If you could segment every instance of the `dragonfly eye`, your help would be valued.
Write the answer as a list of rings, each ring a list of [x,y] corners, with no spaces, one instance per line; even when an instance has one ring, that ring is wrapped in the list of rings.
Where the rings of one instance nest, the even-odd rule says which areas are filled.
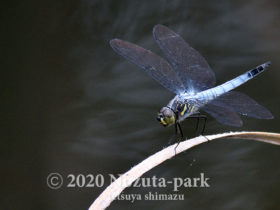
[[[173,116],[173,111],[169,109],[165,109],[162,114],[163,114],[163,115],[165,118],[169,118]]]
[[[160,111],[158,115],[157,120],[164,126],[168,126],[172,124],[174,124],[175,120],[175,116],[173,111],[169,108],[167,107],[163,107]]]

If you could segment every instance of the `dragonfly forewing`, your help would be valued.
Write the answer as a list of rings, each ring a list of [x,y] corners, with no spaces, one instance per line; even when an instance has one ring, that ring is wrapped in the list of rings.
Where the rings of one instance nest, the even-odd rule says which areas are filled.
[[[214,86],[216,81],[214,73],[205,59],[194,49],[177,34],[168,28],[162,25],[156,25],[153,30],[153,34],[156,41],[170,63],[173,67],[177,74],[181,79],[187,90],[193,90],[193,89],[198,91],[205,90]]]
[[[124,57],[131,62],[135,64],[141,68],[150,76],[167,89],[176,94],[180,94],[186,90],[180,78],[176,74],[176,73],[171,66],[166,60],[150,51],[129,42],[118,39],[114,39],[110,41],[111,47],[119,54]]]

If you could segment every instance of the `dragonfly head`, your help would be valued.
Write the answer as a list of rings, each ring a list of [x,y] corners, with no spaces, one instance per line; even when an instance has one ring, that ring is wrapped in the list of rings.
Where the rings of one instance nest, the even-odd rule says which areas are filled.
[[[164,108],[161,108],[158,114],[157,119],[164,127],[171,125],[175,123],[175,114],[173,110],[171,108],[167,107],[162,107]]]

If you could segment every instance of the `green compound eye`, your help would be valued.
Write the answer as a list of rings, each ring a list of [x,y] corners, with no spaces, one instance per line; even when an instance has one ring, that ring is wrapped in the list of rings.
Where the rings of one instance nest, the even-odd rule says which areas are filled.
[[[164,126],[168,126],[175,123],[175,116],[173,112],[170,108],[164,107],[163,107],[158,114],[157,120]]]
[[[176,123],[175,122],[175,118],[173,114],[171,117],[165,117],[164,120],[168,126],[169,125]]]

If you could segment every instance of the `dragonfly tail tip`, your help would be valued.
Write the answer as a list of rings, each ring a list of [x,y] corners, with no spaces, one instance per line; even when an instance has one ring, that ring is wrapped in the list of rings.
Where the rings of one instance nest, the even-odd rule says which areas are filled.
[[[268,61],[265,63],[265,67],[267,67],[271,65],[271,61]]]

